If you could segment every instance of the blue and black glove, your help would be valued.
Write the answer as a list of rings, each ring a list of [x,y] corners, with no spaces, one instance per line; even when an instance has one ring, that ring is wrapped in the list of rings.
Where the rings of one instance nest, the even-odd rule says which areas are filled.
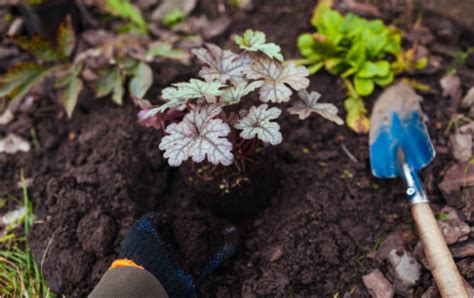
[[[222,231],[224,240],[217,250],[197,276],[192,276],[175,262],[182,255],[178,246],[172,241],[173,237],[171,228],[173,219],[169,216],[159,213],[149,213],[141,218],[132,226],[122,244],[121,251],[117,260],[113,262],[111,269],[107,272],[91,294],[91,297],[114,297],[131,295],[136,297],[142,295],[157,296],[164,289],[168,297],[191,297],[195,295],[197,289],[209,274],[217,268],[227,259],[235,253],[238,243],[238,233],[235,227],[227,227]],[[151,278],[150,274],[160,283],[158,284]],[[149,290],[154,287],[159,290]]]

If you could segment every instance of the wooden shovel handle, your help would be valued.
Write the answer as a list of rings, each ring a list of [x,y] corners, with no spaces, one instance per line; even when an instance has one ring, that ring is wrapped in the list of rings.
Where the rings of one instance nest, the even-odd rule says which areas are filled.
[[[469,298],[461,276],[458,271],[455,263],[435,218],[429,203],[419,203],[412,206],[412,214],[418,230],[418,232],[424,246],[424,250],[434,278],[440,293],[442,297],[457,298]]]

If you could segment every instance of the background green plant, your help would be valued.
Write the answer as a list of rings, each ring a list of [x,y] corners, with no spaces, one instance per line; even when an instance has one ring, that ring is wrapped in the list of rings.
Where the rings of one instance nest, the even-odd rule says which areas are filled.
[[[26,182],[22,174],[23,205],[26,209],[24,216],[15,224],[19,225],[23,224],[23,230],[18,232],[19,228],[10,231],[7,226],[8,233],[0,238],[0,297],[40,297],[49,298],[55,296],[49,289],[39,267],[34,260],[33,256],[28,244],[27,235],[33,223],[33,209],[28,197]]]
[[[85,85],[81,75],[87,64],[90,68],[97,68],[98,81],[92,87],[98,98],[111,95],[111,99],[117,104],[121,105],[126,92],[127,84],[129,94],[135,97],[143,97],[153,83],[153,74],[149,63],[157,57],[177,60],[183,63],[188,63],[190,55],[187,51],[176,49],[169,43],[151,40],[146,36],[147,24],[142,17],[140,10],[128,0],[109,0],[98,2],[99,8],[106,13],[126,21],[127,32],[139,33],[138,35],[126,34],[119,34],[112,40],[95,49],[88,49],[73,56],[76,45],[76,37],[70,16],[66,16],[58,31],[56,40],[52,41],[40,35],[31,37],[23,36],[13,37],[9,39],[23,50],[31,55],[33,60],[18,62],[9,67],[6,73],[0,75],[0,99],[6,100],[8,106],[13,106],[43,80],[47,78],[53,78],[54,88],[58,93],[59,100],[70,119],[77,104],[79,96]],[[93,61],[99,55],[105,63],[97,63]]]
[[[323,0],[316,6],[310,23],[317,29],[317,33],[307,33],[300,35],[297,42],[301,53],[305,58],[299,62],[308,66],[309,73],[313,74],[324,68],[331,74],[339,76],[343,79],[349,95],[344,104],[347,112],[347,123],[349,127],[358,132],[367,132],[369,124],[367,113],[362,97],[372,94],[376,86],[384,87],[392,83],[396,74],[406,71],[411,71],[425,67],[427,63],[427,58],[416,60],[414,48],[404,52],[401,46],[401,32],[393,26],[386,26],[381,19],[368,20],[351,13],[344,16],[332,8],[332,0]]]

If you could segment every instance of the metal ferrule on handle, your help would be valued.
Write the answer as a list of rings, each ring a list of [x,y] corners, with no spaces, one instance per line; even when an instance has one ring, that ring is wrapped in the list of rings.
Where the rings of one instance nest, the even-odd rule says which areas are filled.
[[[422,182],[415,170],[411,169],[405,160],[405,157],[402,149],[400,147],[398,150],[398,156],[401,175],[406,184],[407,188],[406,193],[408,197],[411,206],[412,205],[422,203],[429,203],[429,200],[424,189]]]

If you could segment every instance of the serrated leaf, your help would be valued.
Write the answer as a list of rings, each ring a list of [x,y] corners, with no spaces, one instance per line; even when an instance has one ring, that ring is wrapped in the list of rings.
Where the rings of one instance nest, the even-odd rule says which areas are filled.
[[[290,114],[298,115],[300,120],[303,120],[309,117],[312,113],[316,113],[325,118],[341,126],[344,122],[338,115],[338,110],[336,106],[332,104],[326,103],[317,103],[321,95],[317,92],[314,91],[310,93],[306,90],[302,90],[298,92],[300,100],[296,101],[291,108],[287,109]]]
[[[149,65],[144,62],[140,62],[135,69],[134,74],[129,84],[129,91],[131,95],[139,98],[143,98],[143,97],[151,86],[153,82],[153,74],[151,69]]]
[[[165,100],[170,101],[185,100],[199,98],[205,98],[210,101],[216,96],[221,95],[224,91],[220,89],[226,86],[226,85],[220,82],[207,82],[200,80],[196,79],[192,79],[188,82],[178,83],[173,84],[172,87],[168,87],[162,90],[162,98]]]
[[[295,64],[291,63],[283,65],[273,60],[267,59],[263,59],[259,60],[255,60],[252,64],[252,66],[244,70],[245,75],[250,79],[260,80],[265,81],[259,92],[261,101],[266,102],[273,102],[277,103],[289,101],[292,91],[288,86],[297,91],[307,88],[310,82],[307,78],[309,74],[307,69],[303,66],[296,66]]]
[[[364,102],[359,98],[355,98],[351,97],[346,99],[344,103],[345,108],[347,112],[346,122],[349,127],[358,133],[368,133],[369,127],[369,120],[367,116],[367,111]]]
[[[72,23],[71,18],[69,14],[60,26],[58,31],[57,42],[57,46],[61,56],[65,58],[70,56],[73,51],[75,46],[76,40],[74,29]]]
[[[45,62],[54,62],[58,61],[63,58],[61,54],[53,45],[50,41],[45,38],[38,36],[31,38],[23,36],[18,36],[11,39],[13,43],[14,43],[21,48],[36,57],[36,58]]]
[[[202,68],[199,75],[207,81],[218,81],[225,83],[229,80],[236,84],[243,82],[244,80],[243,70],[251,64],[251,59],[246,55],[238,55],[229,50],[224,50],[213,44],[206,44],[206,48],[193,49],[192,52],[200,61],[208,66]]]
[[[271,59],[276,59],[282,63],[284,59],[281,53],[281,48],[277,45],[273,43],[266,43],[266,37],[265,33],[251,30],[252,29],[247,29],[242,36],[235,36],[235,42],[239,45],[241,49],[252,52],[258,52],[258,51],[262,52],[266,55]]]
[[[61,103],[66,111],[67,114],[70,119],[75,108],[77,103],[78,97],[83,87],[83,83],[81,79],[77,78],[76,78],[72,80],[70,84],[65,87],[59,94],[59,98]]]
[[[9,68],[7,74],[0,78],[0,97],[7,96],[11,99],[15,100],[24,96],[34,85],[48,74],[51,69],[47,67],[34,63],[18,63]]]
[[[127,0],[105,0],[100,6],[106,11],[112,15],[118,17],[129,20],[130,21],[137,25],[140,30],[145,31],[147,30],[146,22],[144,20],[140,11],[131,1]]]
[[[169,125],[165,131],[168,135],[162,138],[159,146],[160,150],[164,150],[164,157],[168,159],[169,166],[178,166],[190,158],[195,162],[202,162],[205,158],[211,163],[215,165],[221,164],[227,166],[233,162],[232,145],[226,137],[230,132],[230,127],[220,119],[213,119],[222,112],[220,107],[213,105],[196,108],[188,113],[180,123],[174,123]]]
[[[228,105],[235,104],[239,103],[242,97],[246,96],[247,95],[256,89],[262,86],[264,82],[262,81],[254,81],[256,82],[246,83],[242,83],[235,87],[232,87],[226,90],[224,94],[222,96],[222,102]]]
[[[355,77],[354,80],[354,86],[356,91],[358,95],[365,96],[370,95],[373,91],[375,87],[372,79],[366,79]]]
[[[175,49],[170,43],[162,42],[158,41],[153,43],[149,48],[146,54],[146,61],[153,59],[155,57],[160,57],[177,60],[184,64],[189,64],[190,60],[190,55],[188,51],[180,49]]]
[[[244,139],[252,139],[256,137],[265,143],[269,143],[273,145],[281,144],[282,140],[279,123],[270,121],[278,118],[282,112],[279,108],[273,107],[269,109],[267,104],[262,104],[258,107],[252,106],[246,116],[238,121],[234,126],[237,129],[242,130],[240,136]]]

